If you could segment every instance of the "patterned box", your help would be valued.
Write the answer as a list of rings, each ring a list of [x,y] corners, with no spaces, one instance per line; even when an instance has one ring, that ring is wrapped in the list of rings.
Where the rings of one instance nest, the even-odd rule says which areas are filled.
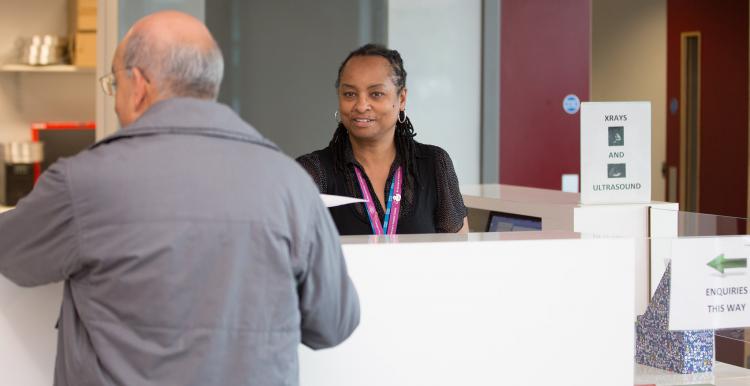
[[[714,330],[669,331],[668,326],[669,316],[671,264],[669,264],[645,313],[637,318],[636,327],[636,363],[684,374],[708,372],[712,371],[714,355]]]

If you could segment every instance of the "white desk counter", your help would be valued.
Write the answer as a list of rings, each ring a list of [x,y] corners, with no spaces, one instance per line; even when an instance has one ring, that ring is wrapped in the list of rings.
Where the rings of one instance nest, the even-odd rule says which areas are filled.
[[[349,271],[360,296],[362,311],[360,326],[349,339],[337,347],[314,352],[305,348],[300,348],[301,384],[306,386],[457,385],[528,385],[601,386],[601,379],[611,379],[607,386],[633,386],[634,352],[633,303],[634,243],[632,239],[582,239],[573,233],[518,232],[488,234],[345,237],[343,247]]]

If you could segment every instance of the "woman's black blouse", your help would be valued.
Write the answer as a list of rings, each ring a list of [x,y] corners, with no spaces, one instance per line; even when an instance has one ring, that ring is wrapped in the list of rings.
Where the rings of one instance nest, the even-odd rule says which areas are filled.
[[[460,193],[457,179],[452,162],[447,152],[436,146],[416,143],[415,152],[417,177],[407,175],[403,185],[401,205],[397,230],[397,234],[422,233],[454,233],[460,230],[467,212]],[[360,167],[347,144],[346,159],[346,173],[334,168],[333,150],[329,147],[301,156],[297,160],[308,172],[318,186],[321,193],[363,198],[353,167]],[[330,212],[341,235],[354,235],[373,234],[364,202],[330,208]],[[400,162],[398,156],[392,165],[385,187],[384,197],[388,196],[392,177]],[[384,219],[384,209],[376,198],[375,203],[380,219]],[[370,181],[361,168],[372,197],[377,197]]]

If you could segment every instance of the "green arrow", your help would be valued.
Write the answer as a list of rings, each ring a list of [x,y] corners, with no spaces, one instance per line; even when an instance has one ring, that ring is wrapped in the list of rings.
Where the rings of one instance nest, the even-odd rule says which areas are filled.
[[[718,256],[706,264],[723,274],[725,269],[738,268],[747,268],[747,258],[731,259],[726,259],[722,253]]]

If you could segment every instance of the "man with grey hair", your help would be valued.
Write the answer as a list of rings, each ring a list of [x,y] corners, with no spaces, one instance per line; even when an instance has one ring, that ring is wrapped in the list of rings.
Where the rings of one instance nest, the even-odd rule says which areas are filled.
[[[34,286],[65,280],[64,292],[58,325],[58,346],[55,385],[297,385],[299,342],[315,349],[334,346],[349,337],[359,322],[359,300],[347,273],[336,229],[306,172],[228,108],[215,102],[222,76],[221,52],[203,23],[185,14],[171,11],[153,14],[135,23],[117,49],[110,74],[101,79],[104,91],[113,96],[123,129],[76,156],[55,162],[41,177],[35,189],[12,210],[0,215],[0,272],[21,286]]]

